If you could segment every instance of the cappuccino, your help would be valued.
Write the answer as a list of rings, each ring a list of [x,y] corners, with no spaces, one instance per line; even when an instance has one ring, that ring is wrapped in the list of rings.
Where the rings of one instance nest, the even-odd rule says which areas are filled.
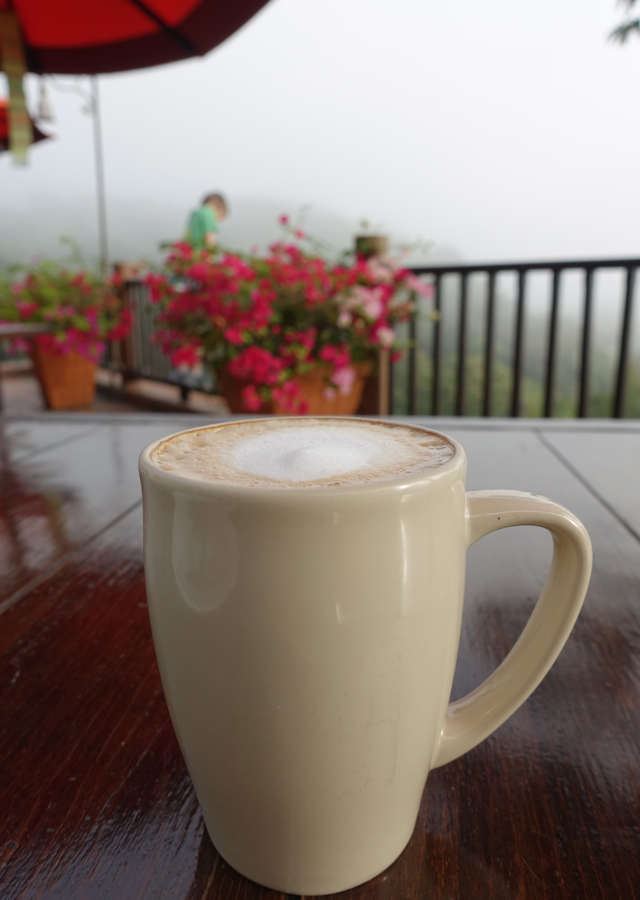
[[[454,445],[441,435],[419,428],[394,423],[311,417],[307,418],[281,418],[216,425],[176,435],[161,442],[152,452],[151,460],[159,468],[188,478],[209,482],[220,482],[255,487],[315,487],[362,484],[400,479],[425,473],[448,462],[455,453]]]

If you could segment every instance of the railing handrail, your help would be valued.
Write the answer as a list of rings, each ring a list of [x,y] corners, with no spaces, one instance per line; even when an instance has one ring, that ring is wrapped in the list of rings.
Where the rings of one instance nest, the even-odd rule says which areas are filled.
[[[0,338],[21,338],[48,333],[53,330],[53,325],[46,323],[20,323],[0,323]]]
[[[487,273],[505,271],[519,272],[533,270],[544,270],[551,271],[569,269],[576,269],[589,270],[601,268],[627,268],[640,267],[640,257],[598,258],[594,259],[534,261],[523,262],[483,263],[435,263],[431,265],[413,265],[406,267],[416,274],[458,274]]]

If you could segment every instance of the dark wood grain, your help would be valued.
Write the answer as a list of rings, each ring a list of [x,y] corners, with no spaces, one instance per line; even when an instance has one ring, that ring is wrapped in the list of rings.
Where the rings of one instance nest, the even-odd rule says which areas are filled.
[[[276,895],[240,877],[217,856],[205,832],[197,803],[172,730],[161,689],[150,636],[142,572],[140,510],[136,510],[121,521],[117,529],[93,542],[49,579],[3,614],[0,635],[0,678],[3,713],[0,728],[0,896],[5,900],[41,898],[119,900],[126,898],[256,898]]]
[[[4,900],[55,898],[227,900],[284,897],[245,880],[222,861],[209,841],[170,725],[153,654],[144,595],[139,507],[125,514],[138,449],[161,434],[176,430],[175,422],[156,417],[126,425],[121,419],[101,442],[86,434],[64,447],[93,447],[91,456],[61,458],[62,445],[16,461],[21,477],[31,477],[42,496],[63,486],[81,500],[62,503],[69,534],[78,541],[81,530],[76,515],[97,530],[71,547],[61,563],[40,581],[0,615],[0,897]],[[469,754],[430,775],[413,839],[397,862],[370,883],[335,896],[353,900],[636,900],[640,889],[640,543],[589,487],[588,472],[577,478],[527,424],[487,430],[459,420],[445,426],[469,451],[469,488],[517,488],[545,494],[566,505],[584,520],[594,543],[594,574],[583,612],[559,661],[532,697],[498,732]],[[551,540],[540,529],[520,528],[489,535],[470,550],[464,623],[453,694],[458,697],[479,683],[510,649],[528,616],[546,575]],[[118,470],[115,446],[126,461]]]
[[[90,427],[90,423],[70,429],[67,423],[56,428],[46,419],[39,428],[34,421],[6,424],[7,436],[0,422],[0,604],[11,598],[141,500],[136,458],[145,445],[176,428],[160,419],[148,423],[115,424]]]
[[[529,430],[507,430],[503,433],[459,426],[446,429],[463,444],[469,455],[468,487],[530,490],[552,497],[576,512],[585,522],[594,543],[594,573],[583,611],[571,638],[552,670],[527,703],[496,733],[465,757],[430,773],[416,829],[408,847],[395,864],[367,885],[336,895],[344,900],[418,900],[422,898],[490,900],[615,900],[640,897],[640,617],[640,544]],[[462,638],[453,692],[458,698],[473,688],[494,669],[515,642],[533,606],[546,575],[551,550],[550,540],[542,530],[525,527],[492,534],[470,549]]]

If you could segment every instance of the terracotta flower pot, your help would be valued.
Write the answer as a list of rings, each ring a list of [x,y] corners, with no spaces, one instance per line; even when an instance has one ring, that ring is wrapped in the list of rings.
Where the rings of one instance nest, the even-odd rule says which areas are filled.
[[[325,396],[327,386],[326,377],[329,370],[320,366],[308,373],[297,376],[293,379],[299,386],[299,398],[307,401],[308,407],[307,414],[325,416],[329,415],[344,416],[354,415],[359,406],[366,377],[372,368],[367,362],[352,365],[356,372],[356,377],[349,394],[345,395],[338,391],[331,397]],[[224,370],[218,373],[218,383],[221,393],[228,405],[231,413],[245,413],[249,411],[244,404],[241,392],[247,383],[236,380]],[[259,412],[263,414],[273,414],[282,416],[295,414],[275,402],[263,405]]]
[[[34,342],[31,353],[34,369],[39,381],[47,409],[60,410],[91,405],[95,394],[95,380],[96,364],[74,351],[64,355],[57,355],[43,350]]]

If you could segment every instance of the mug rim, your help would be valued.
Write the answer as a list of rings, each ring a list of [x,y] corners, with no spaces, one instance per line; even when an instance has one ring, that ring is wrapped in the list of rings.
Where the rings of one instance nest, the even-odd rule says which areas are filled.
[[[433,481],[439,481],[465,464],[466,454],[461,444],[449,435],[428,426],[404,422],[396,423],[385,418],[353,416],[304,416],[305,420],[368,422],[372,424],[384,423],[393,427],[406,427],[428,432],[444,439],[454,448],[454,454],[448,461],[432,469],[417,474],[384,480],[343,485],[291,486],[284,487],[262,485],[258,486],[222,481],[208,481],[164,470],[151,461],[151,454],[161,443],[183,434],[211,429],[237,425],[243,422],[271,422],[278,419],[291,420],[289,416],[265,416],[258,418],[236,418],[220,422],[209,423],[171,433],[147,445],[140,454],[138,461],[139,472],[171,489],[201,494],[234,495],[275,500],[287,497],[310,497],[343,495],[357,493],[374,493],[382,491],[403,491]]]

